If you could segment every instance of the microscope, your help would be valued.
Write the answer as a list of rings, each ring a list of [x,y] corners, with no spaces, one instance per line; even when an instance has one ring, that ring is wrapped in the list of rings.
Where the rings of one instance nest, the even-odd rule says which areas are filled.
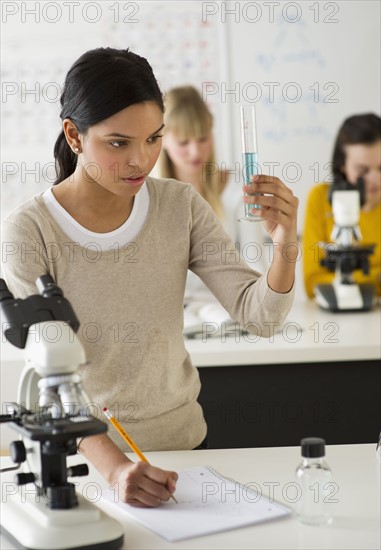
[[[122,526],[77,492],[74,483],[68,482],[68,478],[88,475],[88,464],[80,464],[67,467],[66,458],[77,453],[77,439],[106,432],[107,425],[89,413],[90,400],[84,390],[78,370],[79,366],[86,362],[85,352],[76,334],[79,327],[79,322],[68,300],[64,298],[62,290],[56,286],[50,275],[42,275],[36,282],[39,293],[22,300],[13,298],[4,280],[0,279],[0,306],[4,321],[4,335],[11,344],[25,350],[25,365],[18,388],[18,403],[12,403],[8,413],[0,416],[1,422],[10,422],[12,428],[19,433],[20,438],[10,444],[11,459],[16,465],[1,471],[20,470],[15,476],[14,488],[2,498],[1,531],[19,547],[36,550],[91,549],[120,549],[123,543],[124,533]],[[24,489],[28,483],[31,489]]]
[[[369,273],[369,257],[374,251],[374,244],[358,244],[362,237],[358,226],[361,207],[365,199],[364,181],[360,177],[354,185],[344,180],[335,181],[330,188],[329,199],[332,206],[334,225],[331,238],[335,243],[320,243],[321,248],[325,249],[325,257],[319,262],[330,271],[335,273],[333,284],[320,284],[315,287],[315,299],[318,305],[324,309],[335,312],[354,311],[363,311],[370,310],[375,302],[375,286],[371,284],[356,284],[353,278],[353,271],[361,269],[365,275]]]

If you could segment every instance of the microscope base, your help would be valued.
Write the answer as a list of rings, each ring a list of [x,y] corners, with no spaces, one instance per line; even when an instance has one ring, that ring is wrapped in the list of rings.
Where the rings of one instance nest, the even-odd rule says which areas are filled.
[[[6,496],[2,504],[1,523],[1,532],[20,548],[32,550],[116,550],[122,547],[124,536],[124,531],[121,525],[83,497],[77,493],[79,506],[68,510],[52,510],[48,508],[43,497],[22,491],[18,487],[18,493]]]
[[[370,284],[334,284],[323,284],[315,286],[315,299],[317,304],[324,309],[335,312],[369,311],[374,306],[375,292],[375,287]]]

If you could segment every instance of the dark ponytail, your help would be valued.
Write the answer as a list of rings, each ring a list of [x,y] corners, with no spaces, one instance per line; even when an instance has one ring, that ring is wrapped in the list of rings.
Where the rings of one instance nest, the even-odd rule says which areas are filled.
[[[80,134],[85,135],[90,127],[104,120],[131,105],[148,101],[154,101],[164,113],[163,97],[151,67],[146,59],[128,50],[119,50],[111,48],[99,48],[89,51],[82,55],[72,66],[68,72],[60,100],[62,109],[60,114],[61,120],[68,118],[72,120]],[[77,157],[70,148],[62,130],[55,144],[54,153],[56,168],[56,178],[54,185],[59,183],[67,178],[74,172],[77,162]]]
[[[56,141],[54,148],[55,165],[56,175],[56,180],[54,184],[56,184],[62,181],[71,175],[74,171],[76,167],[77,161],[77,157],[69,146],[66,139],[65,135],[62,130]]]

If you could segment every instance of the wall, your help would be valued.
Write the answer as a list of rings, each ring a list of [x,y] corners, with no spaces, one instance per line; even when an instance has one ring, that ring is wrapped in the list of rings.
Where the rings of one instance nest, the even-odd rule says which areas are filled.
[[[53,184],[55,176],[54,168],[53,147],[61,128],[59,101],[65,76],[73,62],[85,51],[99,47],[129,48],[148,59],[163,91],[183,83],[192,84],[200,88],[202,82],[217,81],[226,78],[226,56],[219,53],[225,46],[224,34],[227,29],[217,21],[202,23],[201,2],[110,2],[45,2],[5,2],[1,4],[2,16],[2,126],[2,216],[6,215],[14,207]],[[223,113],[219,113],[221,103],[211,98],[210,107],[216,118],[216,134],[222,136]],[[221,156],[225,157],[230,144],[229,140],[217,140]]]
[[[257,105],[259,160],[265,174],[273,169],[300,198],[299,230],[302,226],[306,194],[315,182],[329,179],[331,150],[336,131],[345,117],[357,112],[380,111],[380,2],[371,0],[332,2],[243,2],[202,2],[198,1],[142,2],[2,2],[2,56],[2,121],[3,125],[2,156],[2,214],[52,184],[54,177],[52,149],[60,128],[59,96],[65,74],[73,61],[85,50],[101,46],[128,47],[149,58],[163,90],[184,83],[192,83],[201,89],[216,118],[215,132],[219,163],[236,171],[231,180],[227,195],[239,193],[241,149],[239,118],[239,103],[252,102]]]

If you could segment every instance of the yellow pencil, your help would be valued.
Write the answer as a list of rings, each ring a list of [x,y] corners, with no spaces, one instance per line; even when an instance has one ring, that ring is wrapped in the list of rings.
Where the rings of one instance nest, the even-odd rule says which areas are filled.
[[[103,407],[102,411],[117,431],[123,438],[127,442],[130,447],[140,459],[142,462],[150,463],[141,451],[136,444],[131,438],[125,431],[120,424],[116,419],[110,412],[107,407]],[[175,497],[172,494],[171,497],[176,503],[178,503]]]

